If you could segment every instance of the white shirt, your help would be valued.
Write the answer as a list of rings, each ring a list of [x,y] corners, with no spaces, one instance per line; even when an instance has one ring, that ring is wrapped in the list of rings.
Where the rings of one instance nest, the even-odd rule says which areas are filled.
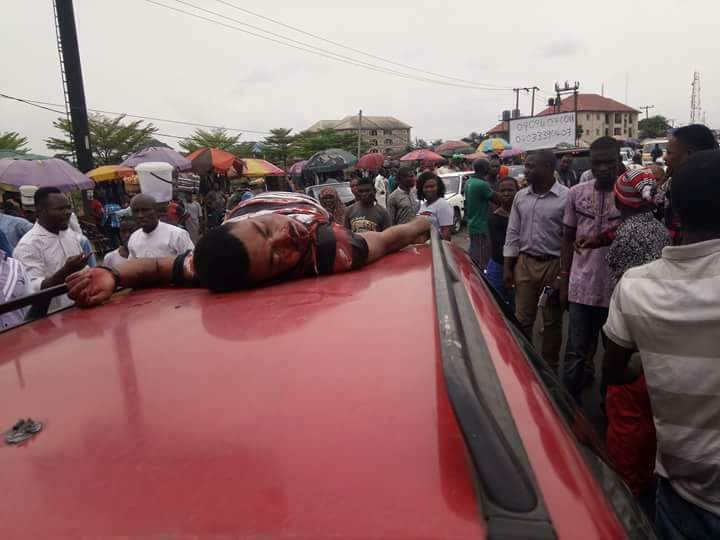
[[[387,204],[387,192],[388,186],[387,179],[380,174],[375,177],[374,181],[376,193],[376,201],[382,208],[386,208]]]
[[[13,253],[13,257],[19,260],[25,268],[30,279],[32,292],[39,292],[43,281],[54,274],[63,267],[68,258],[83,254],[82,237],[69,228],[56,234],[52,233],[36,222],[32,228],[18,243]],[[50,305],[50,312],[74,304],[66,294],[53,299]]]
[[[31,288],[30,280],[23,266],[17,259],[9,257],[2,251],[0,251],[0,303],[4,303],[30,294],[33,292]],[[22,323],[29,308],[23,308],[0,315],[0,332],[14,326]]]
[[[454,217],[452,206],[443,198],[439,198],[428,206],[426,199],[422,201],[418,212],[418,215],[425,217],[430,221],[433,227],[439,230],[440,227],[451,226],[453,225]]]
[[[129,255],[129,259],[142,258],[175,257],[189,250],[194,250],[194,245],[187,231],[178,227],[163,222],[159,222],[156,228],[151,233],[145,233],[141,228],[133,233],[128,242]]]
[[[720,513],[720,428],[717,415],[720,398],[720,277],[720,239],[664,248],[662,258],[649,264],[628,269],[615,289],[604,330],[608,338],[626,349],[639,350],[652,408],[657,437],[656,473],[669,480],[679,496],[719,517]]]
[[[119,251],[120,247],[106,254],[103,259],[103,265],[116,269],[121,265],[129,259],[122,256]]]

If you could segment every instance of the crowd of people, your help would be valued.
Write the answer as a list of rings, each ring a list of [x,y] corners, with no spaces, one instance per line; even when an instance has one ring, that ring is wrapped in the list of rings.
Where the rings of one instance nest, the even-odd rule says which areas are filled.
[[[676,129],[669,141],[664,167],[624,167],[617,139],[601,136],[590,147],[590,169],[578,178],[569,155],[558,160],[553,152],[544,149],[526,156],[523,185],[495,158],[475,160],[464,191],[470,258],[512,311],[530,342],[540,313],[541,355],[579,404],[593,379],[600,378],[601,406],[608,419],[607,450],[616,469],[641,502],[656,501],[656,527],[661,538],[708,538],[720,533],[720,424],[716,421],[719,395],[720,291],[715,281],[720,273],[720,152],[713,132],[698,124]],[[206,195],[207,232],[199,234],[203,209],[191,197],[173,199],[162,222],[156,201],[146,193],[134,196],[128,208],[100,205],[98,217],[111,229],[117,245],[97,267],[82,235],[71,227],[72,213],[67,197],[52,187],[35,191],[36,222],[32,224],[6,212],[0,214],[0,288],[3,301],[67,282],[69,296],[54,299],[57,308],[74,301],[84,308],[104,302],[119,287],[143,287],[157,285],[200,286],[220,293],[282,280],[354,270],[410,244],[425,241],[432,226],[449,242],[454,224],[453,210],[445,198],[445,186],[435,166],[426,170],[401,167],[387,178],[383,170],[374,178],[353,174],[350,185],[356,201],[347,208],[331,184],[322,189],[317,200],[300,193],[266,192],[263,186],[240,189],[227,198],[217,185]],[[22,312],[0,315],[3,329],[22,320]],[[605,352],[602,372],[595,373],[593,360],[601,343]],[[568,321],[565,354],[561,360],[565,311]]]

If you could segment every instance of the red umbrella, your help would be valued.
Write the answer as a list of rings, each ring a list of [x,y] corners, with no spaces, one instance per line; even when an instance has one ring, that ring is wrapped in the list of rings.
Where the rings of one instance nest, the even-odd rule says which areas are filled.
[[[458,150],[465,149],[469,148],[471,146],[467,143],[462,141],[448,141],[434,148],[434,151],[441,155],[446,153],[451,154]]]
[[[378,170],[384,165],[385,159],[385,155],[378,153],[369,153],[362,156],[356,164],[356,168],[369,170],[373,171]]]
[[[236,159],[232,154],[226,151],[215,148],[202,148],[188,155],[187,159],[191,161],[193,169],[198,173],[203,174],[213,170],[219,172],[227,172],[233,164]]]
[[[438,161],[444,161],[445,159],[440,155],[430,150],[424,149],[413,151],[401,157],[399,161],[425,161],[429,162]]]

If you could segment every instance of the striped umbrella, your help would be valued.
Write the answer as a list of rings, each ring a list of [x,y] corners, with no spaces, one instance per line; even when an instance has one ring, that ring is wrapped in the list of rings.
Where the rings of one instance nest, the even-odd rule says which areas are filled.
[[[432,162],[443,161],[446,159],[444,157],[430,150],[424,149],[413,151],[401,157],[399,161],[419,161]]]
[[[500,153],[504,150],[512,148],[509,142],[504,139],[497,137],[489,138],[483,141],[477,148],[476,152],[493,153]]]
[[[199,174],[205,174],[212,170],[216,172],[227,172],[233,165],[236,158],[233,154],[223,150],[215,148],[201,148],[191,153],[186,158],[192,162],[192,169]]]
[[[130,176],[135,175],[135,172],[132,168],[119,165],[107,165],[105,166],[98,167],[88,172],[87,175],[97,183],[118,180]]]
[[[245,164],[245,169],[242,174],[243,176],[251,178],[251,177],[280,176],[284,175],[285,173],[282,169],[265,160],[261,159],[248,158],[240,160]]]

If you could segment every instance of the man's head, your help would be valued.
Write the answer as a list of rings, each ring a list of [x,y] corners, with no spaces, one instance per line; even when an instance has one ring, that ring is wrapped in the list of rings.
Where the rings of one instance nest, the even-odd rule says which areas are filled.
[[[572,165],[573,159],[573,155],[568,153],[563,155],[559,163],[559,171],[564,172],[569,171]]]
[[[673,206],[680,218],[683,232],[706,239],[715,238],[720,238],[720,152],[716,150],[706,150],[693,153],[677,170],[672,179],[672,196]]]
[[[137,230],[138,226],[134,218],[127,216],[122,219],[120,225],[119,234],[121,245],[127,247],[130,236]]]
[[[150,195],[141,193],[132,198],[130,207],[132,212],[133,217],[144,232],[149,233],[155,230],[159,222],[159,218],[156,206],[156,200]]]
[[[496,157],[495,157],[489,161],[489,167],[488,178],[492,180],[496,180],[498,176],[500,170],[501,164],[500,160]]]
[[[557,159],[554,154],[548,150],[540,150],[528,156],[525,162],[525,178],[530,185],[552,184],[554,177],[554,173]]]
[[[185,202],[190,203],[194,202],[193,201],[193,196],[191,192],[185,192],[184,194],[184,198]]]
[[[605,136],[597,139],[591,144],[590,153],[591,169],[598,185],[611,188],[619,175],[620,153],[620,142],[610,136]]]
[[[72,211],[68,198],[57,188],[53,187],[42,187],[37,190],[34,195],[34,204],[38,220],[42,226],[50,232],[57,233],[68,228],[70,218]]]
[[[516,180],[512,177],[505,177],[499,181],[497,188],[498,195],[500,199],[500,203],[502,207],[509,209],[519,188]]]
[[[333,214],[338,211],[337,205],[341,203],[337,194],[336,190],[332,187],[327,186],[321,190],[319,196],[319,200],[322,206],[329,212]]]
[[[308,229],[301,223],[285,215],[272,213],[226,224],[211,230],[199,240],[194,253],[194,266],[201,285],[215,292],[224,292],[246,288],[281,277],[297,267],[309,251],[311,244],[311,238]]]
[[[408,191],[415,186],[416,180],[415,173],[411,168],[407,167],[400,167],[397,174],[397,182],[400,187],[406,191]]]
[[[479,178],[486,178],[490,170],[490,164],[487,159],[480,158],[473,161],[473,168],[475,175]]]
[[[674,130],[668,141],[666,157],[665,158],[666,165],[673,170],[682,165],[693,153],[704,150],[718,150],[718,143],[712,131],[704,125],[696,124],[692,124]]]
[[[373,180],[369,178],[361,178],[357,180],[356,197],[360,204],[364,206],[372,206],[376,201],[376,192]]]
[[[357,190],[360,177],[357,175],[354,176],[351,176],[350,182],[350,186],[351,192],[352,192],[355,199],[358,200],[358,194]]]

